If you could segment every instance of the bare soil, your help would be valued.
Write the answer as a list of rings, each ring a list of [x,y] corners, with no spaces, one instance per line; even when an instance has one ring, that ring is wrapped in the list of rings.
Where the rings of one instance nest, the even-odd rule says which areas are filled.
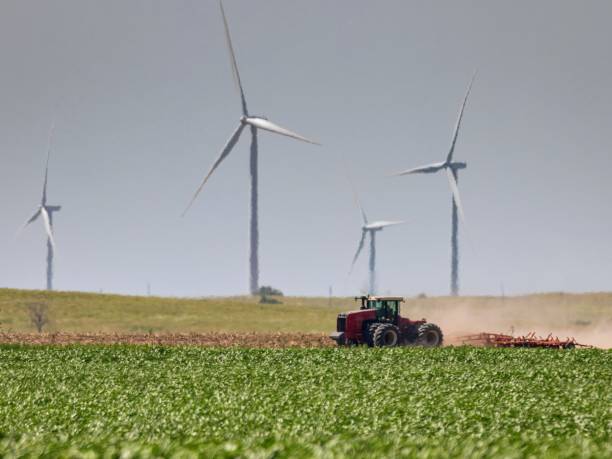
[[[178,334],[121,334],[85,333],[0,333],[0,344],[35,344],[40,345],[97,344],[109,345],[114,344],[169,345],[190,345],[210,347],[240,347],[263,348],[286,348],[290,347],[303,348],[314,348],[335,346],[335,344],[326,334],[304,333],[200,333]]]

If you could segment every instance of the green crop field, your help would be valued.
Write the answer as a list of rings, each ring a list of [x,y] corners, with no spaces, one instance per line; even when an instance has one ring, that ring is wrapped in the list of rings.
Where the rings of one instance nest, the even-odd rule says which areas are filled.
[[[0,346],[0,456],[61,457],[333,457],[546,457],[612,457],[611,431],[612,427],[612,352],[597,350],[564,351],[460,348],[330,349],[219,349],[188,347],[128,346],[4,346]]]

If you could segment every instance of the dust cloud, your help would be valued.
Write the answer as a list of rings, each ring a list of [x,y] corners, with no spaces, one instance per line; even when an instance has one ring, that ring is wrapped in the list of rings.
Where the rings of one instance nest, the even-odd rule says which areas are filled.
[[[445,343],[457,345],[462,343],[461,336],[483,332],[500,333],[518,336],[533,332],[540,336],[545,337],[551,334],[562,339],[573,337],[580,343],[606,349],[612,348],[612,294],[590,294],[580,295],[558,294],[545,294],[520,297],[460,297],[456,298],[450,297],[415,299],[407,300],[403,314],[413,318],[425,318],[441,327],[445,335]]]

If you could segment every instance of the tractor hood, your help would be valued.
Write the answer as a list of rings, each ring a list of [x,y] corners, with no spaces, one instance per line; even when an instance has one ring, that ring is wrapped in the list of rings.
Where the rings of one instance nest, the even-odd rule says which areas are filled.
[[[362,310],[358,310],[350,311],[346,313],[346,331],[350,334],[361,334],[365,321],[372,321],[376,319],[376,309],[364,309]]]

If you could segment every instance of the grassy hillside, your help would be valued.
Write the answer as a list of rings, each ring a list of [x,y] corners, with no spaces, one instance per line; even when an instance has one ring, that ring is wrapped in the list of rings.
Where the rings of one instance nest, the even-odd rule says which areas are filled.
[[[73,292],[53,292],[0,289],[0,331],[24,332],[33,330],[27,311],[27,304],[41,302],[48,305],[51,322],[45,331],[130,333],[139,332],[200,332],[215,331],[244,332],[248,331],[327,332],[334,328],[336,313],[356,307],[352,299],[334,298],[330,307],[327,298],[308,298],[288,297],[282,299],[283,305],[259,305],[257,298],[241,297],[186,299],[111,295]],[[601,345],[608,335],[612,335],[612,293],[580,294],[550,293],[507,298],[477,297],[409,299],[403,307],[403,314],[413,318],[426,318],[439,324],[448,335],[484,331],[509,332],[513,327],[516,333],[534,330],[541,334],[552,332],[561,335],[571,334],[583,340]]]
[[[27,312],[27,304],[41,302],[48,304],[51,321],[48,331],[97,332],[186,332],[217,331],[323,331],[328,329],[341,307],[329,308],[326,300],[323,307],[321,300],[305,298],[285,298],[282,305],[260,305],[257,298],[237,297],[192,299],[128,296],[72,292],[55,292],[0,289],[0,326],[5,331],[33,331]]]

